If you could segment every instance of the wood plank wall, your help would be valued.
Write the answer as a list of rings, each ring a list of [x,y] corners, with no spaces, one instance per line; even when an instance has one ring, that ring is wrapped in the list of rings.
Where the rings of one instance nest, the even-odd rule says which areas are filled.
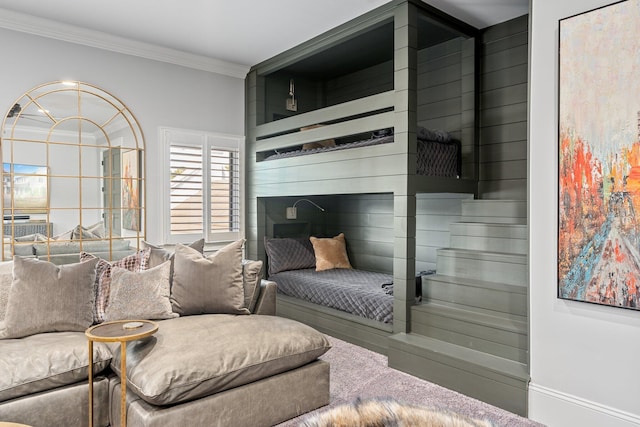
[[[309,234],[316,235],[335,236],[341,232],[345,233],[350,261],[355,268],[388,273],[392,273],[393,265],[393,196],[389,193],[369,194],[324,196],[308,196],[311,200],[326,209],[323,213],[308,203],[300,202],[297,206],[298,218],[294,220],[286,220],[285,215],[286,206],[291,206],[297,198],[282,197],[266,199],[268,218],[267,233],[272,236],[273,224],[308,224]],[[436,268],[436,250],[450,246],[449,224],[461,220],[461,199],[472,199],[473,195],[444,193],[440,194],[417,194],[416,237],[416,272]]]
[[[418,125],[431,129],[444,130],[462,142],[462,176],[466,178],[473,178],[476,173],[476,154],[474,134],[475,128],[475,113],[474,44],[472,39],[457,38],[418,51]]]
[[[488,28],[481,35],[481,46],[482,64],[481,68],[480,129],[480,170],[479,197],[489,199],[509,199],[526,200],[527,178],[527,140],[528,70],[528,14]]]

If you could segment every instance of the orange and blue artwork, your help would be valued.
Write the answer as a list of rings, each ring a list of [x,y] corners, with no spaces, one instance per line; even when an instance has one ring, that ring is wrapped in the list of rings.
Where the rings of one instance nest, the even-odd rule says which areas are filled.
[[[561,20],[559,43],[559,88],[558,241],[558,298],[567,299],[640,310],[640,0],[627,0]]]

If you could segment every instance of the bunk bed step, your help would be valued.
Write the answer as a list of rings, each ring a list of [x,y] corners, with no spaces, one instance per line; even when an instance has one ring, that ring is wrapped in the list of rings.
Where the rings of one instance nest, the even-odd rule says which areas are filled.
[[[469,222],[459,222],[450,224],[450,242],[452,248],[489,251],[494,252],[504,252],[518,254],[528,254],[528,246],[527,225],[516,224]]]
[[[528,340],[527,323],[508,315],[504,316],[499,313],[489,314],[452,306],[433,303],[426,303],[412,307],[412,333],[440,340],[519,362],[526,363],[528,356]]]
[[[526,201],[516,200],[503,200],[477,199],[475,200],[466,200],[462,202],[462,221],[467,222],[504,223],[517,224],[527,224],[527,205]]]
[[[523,416],[526,416],[527,398],[527,386],[530,377],[526,364],[518,362],[435,339],[414,334],[398,333],[389,338],[388,358],[390,367],[400,369],[408,373]]]
[[[526,287],[528,274],[527,269],[527,255],[508,253],[449,248],[437,249],[437,270],[439,274],[464,278],[475,278],[479,280],[496,282]]]
[[[511,320],[515,321],[526,322],[527,316],[527,288],[523,286],[494,282],[483,281],[478,279],[447,276],[440,274],[422,276],[422,287],[423,301],[456,307],[482,314],[504,317],[508,315]]]

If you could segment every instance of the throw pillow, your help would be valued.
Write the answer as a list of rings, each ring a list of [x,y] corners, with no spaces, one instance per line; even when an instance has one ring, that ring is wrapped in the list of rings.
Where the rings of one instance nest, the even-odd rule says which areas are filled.
[[[250,314],[244,306],[244,293],[242,263],[242,248],[245,240],[241,239],[220,249],[208,257],[204,257],[195,249],[179,244],[176,247],[174,265],[174,274],[171,295],[173,311],[181,315],[216,313],[239,314]]]
[[[12,283],[12,277],[13,263],[9,261],[7,262],[1,262],[0,265],[0,322],[4,319],[8,302],[8,298]]]
[[[105,321],[111,321],[129,319],[167,319],[179,316],[171,310],[169,281],[170,267],[170,260],[162,264],[151,269],[139,272],[134,272],[118,267],[113,267],[111,273],[111,282],[109,303],[106,309],[104,317]]]
[[[85,252],[80,252],[80,260],[82,261],[94,259],[98,260],[96,267],[96,275],[94,283],[95,302],[94,307],[94,323],[101,323],[104,321],[105,311],[109,304],[111,281],[112,283],[112,268],[115,267],[123,268],[130,271],[139,272],[147,269],[149,257],[149,249],[144,249],[116,261],[110,262],[103,259],[99,258],[92,254]]]
[[[340,233],[339,235],[332,238],[323,238],[309,237],[313,247],[316,259],[316,271],[320,271],[338,268],[352,268],[347,254],[344,233]]]
[[[105,233],[104,224],[101,222],[100,222],[84,227],[77,225],[72,231],[71,240],[84,239],[100,239],[104,238]]]
[[[95,270],[98,259],[77,263],[57,266],[50,262],[15,256],[13,268],[13,281],[9,294],[8,305],[6,310],[4,338],[18,338],[38,333],[62,331],[85,331],[93,322],[93,314]]]
[[[260,291],[260,286],[262,278],[262,271],[263,261],[259,260],[255,261],[251,260],[242,260],[244,295],[244,305],[250,312],[254,311]]]
[[[35,233],[31,234],[17,237],[15,239],[16,242],[46,242],[48,239],[48,237],[40,233]]]
[[[265,249],[268,259],[268,266],[269,276],[282,271],[312,268],[316,267],[316,261],[313,248],[308,238],[271,238],[265,237],[264,241]]]
[[[151,244],[145,241],[142,241],[142,248],[150,248],[149,265],[149,269],[157,266],[168,260],[173,261],[174,256],[174,252],[166,249],[162,247]],[[187,246],[197,250],[202,254],[204,251],[204,239],[200,239]]]

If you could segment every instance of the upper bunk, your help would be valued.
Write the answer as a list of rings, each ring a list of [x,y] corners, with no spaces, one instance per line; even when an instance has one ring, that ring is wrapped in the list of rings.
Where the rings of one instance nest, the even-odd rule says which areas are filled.
[[[247,106],[247,163],[250,191],[257,197],[313,194],[362,193],[477,192],[477,42],[477,30],[418,0],[396,0],[251,68],[246,80]]]

